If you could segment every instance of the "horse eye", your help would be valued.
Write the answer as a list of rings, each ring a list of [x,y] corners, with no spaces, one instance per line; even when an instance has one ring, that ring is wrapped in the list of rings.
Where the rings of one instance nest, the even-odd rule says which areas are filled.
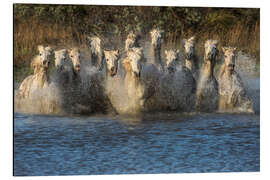
[[[42,56],[41,52],[39,55]]]
[[[109,61],[109,59],[106,59],[106,61]]]
[[[73,58],[73,55],[71,55],[71,58]]]

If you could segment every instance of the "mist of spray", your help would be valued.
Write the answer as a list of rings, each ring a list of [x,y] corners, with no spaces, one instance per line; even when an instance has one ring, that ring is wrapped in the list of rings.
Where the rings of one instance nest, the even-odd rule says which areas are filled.
[[[181,112],[192,111],[195,99],[195,93],[191,81],[186,75],[183,69],[179,68],[174,74],[156,72],[149,64],[143,67],[141,76],[141,80],[143,85],[142,91],[138,91],[138,86],[132,89],[134,96],[129,97],[124,82],[125,73],[120,64],[117,75],[113,77],[106,77],[106,73],[95,68],[85,63],[80,73],[80,80],[73,80],[64,86],[60,84],[62,80],[54,81],[46,88],[36,90],[28,99],[17,99],[15,95],[15,112],[42,114],[64,114],[68,113],[83,114],[88,114],[102,112],[111,112],[110,104],[116,112],[120,114],[136,114],[141,112],[164,111],[172,110]],[[243,80],[248,95],[252,95],[251,98],[254,103],[255,111],[259,109],[259,80],[255,74],[255,67],[254,60],[242,53],[238,55],[236,62],[236,69]],[[145,101],[145,105],[140,104],[139,94],[149,87],[151,82],[155,82],[152,89],[155,93]],[[52,79],[56,79],[56,73]],[[235,89],[239,88],[235,85]],[[245,107],[245,105],[240,107]]]

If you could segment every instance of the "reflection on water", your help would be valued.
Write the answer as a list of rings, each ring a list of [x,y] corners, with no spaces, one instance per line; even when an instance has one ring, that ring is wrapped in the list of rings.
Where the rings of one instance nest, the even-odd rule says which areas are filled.
[[[162,173],[214,172],[259,171],[260,153],[259,129],[260,125],[258,115],[202,114],[185,115],[181,114],[149,114],[138,117],[126,117],[122,116],[116,117],[97,116],[91,117],[67,117],[28,115],[19,114],[15,113],[14,126],[14,175],[18,176],[31,175],[72,175],[105,174]]]

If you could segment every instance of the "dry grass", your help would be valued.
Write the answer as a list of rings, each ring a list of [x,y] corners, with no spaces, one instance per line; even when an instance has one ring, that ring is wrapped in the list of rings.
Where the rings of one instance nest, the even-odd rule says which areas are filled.
[[[14,23],[14,65],[15,81],[19,81],[32,72],[30,68],[30,63],[32,58],[38,53],[37,46],[41,44],[44,45],[50,45],[55,49],[65,47],[67,48],[72,46],[76,46],[79,44],[85,44],[86,36],[77,32],[75,27],[69,25],[55,24],[42,23],[38,21],[32,21],[26,22]]]
[[[29,66],[32,58],[37,52],[37,45],[41,44],[46,45],[51,45],[54,49],[67,48],[73,46],[86,47],[86,38],[87,34],[80,33],[77,26],[71,24],[51,23],[44,23],[40,20],[35,20],[31,19],[14,23],[14,63],[15,81],[21,81],[32,72]],[[220,41],[220,45],[228,45],[235,46],[239,49],[256,57],[258,63],[259,63],[260,47],[260,25],[258,21],[252,29],[247,29],[245,24],[239,23],[232,26],[229,30],[219,31],[208,29],[202,32],[198,32],[188,31],[180,36],[175,32],[167,34],[166,48],[170,47],[181,48],[181,41],[183,38],[191,36],[195,34],[198,38],[197,45],[197,51],[200,56],[203,56],[204,46],[204,41],[208,39],[216,39]],[[120,45],[124,37],[113,37],[114,38],[110,43],[116,47],[123,46],[123,44]],[[141,38],[148,38],[150,37],[143,37],[149,35],[145,35]]]

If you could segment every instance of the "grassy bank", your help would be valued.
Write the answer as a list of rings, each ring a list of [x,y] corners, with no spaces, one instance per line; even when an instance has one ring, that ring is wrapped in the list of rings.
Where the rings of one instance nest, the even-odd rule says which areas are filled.
[[[241,50],[255,57],[258,64],[259,63],[260,41],[259,43],[260,31],[260,14],[259,9],[227,8],[193,8],[171,7],[152,7],[130,6],[98,6],[44,5],[14,4],[14,64],[15,80],[20,81],[26,76],[31,73],[29,66],[31,59],[37,52],[37,45],[42,44],[48,44],[55,48],[77,46],[86,46],[86,36],[90,34],[98,35],[104,39],[107,46],[119,47],[123,47],[126,36],[130,29],[140,33],[144,39],[149,39],[149,31],[154,27],[159,27],[165,31],[165,41],[166,47],[179,47],[182,39],[196,34],[198,41],[197,51],[201,56],[203,53],[203,42],[209,38],[219,40],[221,45],[229,45],[236,46]]]

